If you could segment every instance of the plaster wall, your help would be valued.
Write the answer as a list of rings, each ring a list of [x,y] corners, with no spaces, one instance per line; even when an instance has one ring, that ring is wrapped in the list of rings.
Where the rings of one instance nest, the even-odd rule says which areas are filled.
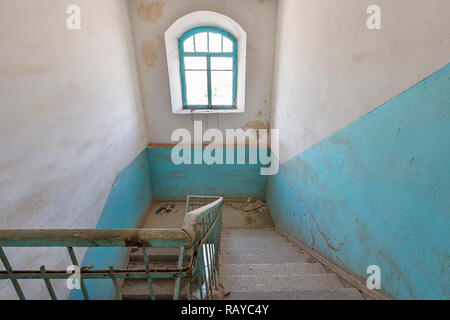
[[[332,0],[311,1],[307,0],[280,0],[279,5],[273,100],[272,127],[279,129],[281,138],[280,153],[281,162],[285,162],[345,127],[443,67],[449,62],[450,42],[450,21],[448,17],[450,2],[446,0],[342,0],[338,1]],[[368,6],[376,4],[381,8],[382,29],[370,31],[366,26]]]
[[[138,85],[137,72],[127,2],[122,0],[80,0],[75,3],[81,7],[81,30],[69,31],[66,27],[66,8],[74,2],[65,0],[13,1],[1,0],[0,5],[0,150],[0,228],[8,229],[65,228],[96,228],[117,174],[130,164],[144,149],[148,141]],[[5,248],[13,268],[36,269],[45,264],[47,268],[65,269],[71,264],[66,249],[24,250]],[[27,298],[49,299],[43,281],[21,281]],[[0,299],[17,298],[10,281],[1,281],[0,286]],[[60,299],[69,294],[64,282],[53,282]],[[79,262],[83,257],[84,251],[77,251]]]
[[[173,130],[180,128],[185,128],[193,132],[193,121],[199,120],[204,122],[204,130],[211,128],[217,128],[221,130],[241,128],[265,128],[269,126],[272,95],[272,86],[275,46],[277,8],[278,0],[199,0],[195,1],[161,0],[156,1],[144,0],[129,0],[129,6],[135,42],[137,62],[150,143],[169,143]],[[178,19],[189,13],[201,10],[207,10],[219,12],[235,20],[247,32],[246,112],[242,114],[182,115],[173,115],[172,110],[164,34],[169,27]]]

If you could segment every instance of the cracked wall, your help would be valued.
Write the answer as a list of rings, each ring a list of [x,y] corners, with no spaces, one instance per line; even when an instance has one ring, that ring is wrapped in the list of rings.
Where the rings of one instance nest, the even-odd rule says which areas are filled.
[[[385,293],[399,299],[449,299],[450,275],[448,271],[449,259],[450,202],[448,197],[450,190],[448,179],[450,172],[450,64],[436,73],[369,114],[282,165],[278,175],[269,179],[267,198],[274,221],[277,226],[336,263],[366,279],[366,269],[371,265],[381,266],[382,288]]]

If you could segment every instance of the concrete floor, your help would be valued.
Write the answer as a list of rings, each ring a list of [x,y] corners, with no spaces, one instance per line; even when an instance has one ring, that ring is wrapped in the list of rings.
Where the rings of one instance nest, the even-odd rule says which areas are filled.
[[[228,229],[257,229],[272,228],[273,224],[268,207],[261,200],[225,200],[223,206],[223,228]],[[186,201],[155,201],[147,216],[142,224],[141,228],[176,228],[181,226],[186,212],[185,211]],[[164,207],[171,207],[171,209],[159,211]]]

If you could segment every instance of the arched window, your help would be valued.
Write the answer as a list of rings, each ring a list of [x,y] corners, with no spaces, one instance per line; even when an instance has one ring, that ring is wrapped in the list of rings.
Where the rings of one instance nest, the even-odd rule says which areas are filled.
[[[190,30],[185,33],[179,38],[180,62],[183,108],[192,110],[199,109],[208,109],[212,110],[223,109],[236,109],[238,66],[238,44],[236,38],[226,31],[220,28],[207,26],[202,26]]]

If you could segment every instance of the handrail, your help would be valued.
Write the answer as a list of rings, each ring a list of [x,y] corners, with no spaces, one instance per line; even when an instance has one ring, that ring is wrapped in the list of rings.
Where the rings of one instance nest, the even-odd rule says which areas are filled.
[[[0,230],[0,247],[99,247],[156,247],[185,246],[187,247],[192,245],[192,237],[181,229],[117,229],[79,230],[75,229],[71,230],[42,230]]]
[[[178,299],[180,290],[181,278],[188,279],[192,283],[193,279],[197,280],[199,292],[201,299],[213,297],[211,293],[216,284],[216,272],[218,272],[218,256],[222,218],[223,197],[188,196],[186,208],[201,206],[186,213],[183,223],[181,228],[159,229],[152,229],[70,230],[0,230],[0,259],[5,267],[5,271],[0,271],[0,279],[10,279],[20,299],[26,299],[17,280],[34,279],[43,279],[52,299],[57,299],[49,279],[66,279],[72,276],[65,271],[56,271],[46,270],[43,265],[39,271],[14,271],[1,247],[66,247],[74,265],[78,265],[73,248],[78,247],[137,247],[142,249],[144,255],[145,269],[139,270],[125,270],[115,269],[111,265],[109,270],[92,270],[85,268],[80,268],[80,284],[85,299],[90,299],[84,281],[86,279],[109,279],[113,281],[117,296],[121,298],[117,279],[148,279],[150,294],[153,300],[152,279],[163,278],[176,278],[174,299]],[[150,268],[145,248],[150,247],[179,247],[181,252],[177,268]],[[192,248],[188,266],[182,264],[186,248]],[[210,204],[203,204],[206,200]],[[202,293],[206,288],[206,295]]]

